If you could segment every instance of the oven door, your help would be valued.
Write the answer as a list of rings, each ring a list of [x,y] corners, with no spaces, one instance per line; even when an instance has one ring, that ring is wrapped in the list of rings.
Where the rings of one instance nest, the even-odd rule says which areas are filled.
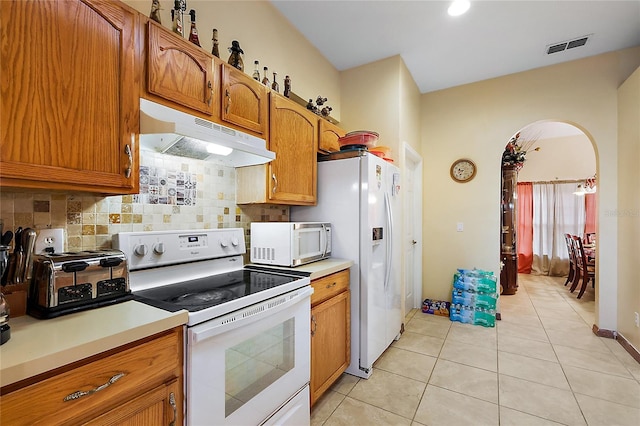
[[[290,410],[288,402],[302,389],[307,386],[310,378],[310,299],[313,289],[307,286],[192,327],[188,334],[186,375],[187,421],[188,425],[258,425],[270,418],[277,417],[279,410]],[[309,413],[308,398],[303,409],[308,419]]]

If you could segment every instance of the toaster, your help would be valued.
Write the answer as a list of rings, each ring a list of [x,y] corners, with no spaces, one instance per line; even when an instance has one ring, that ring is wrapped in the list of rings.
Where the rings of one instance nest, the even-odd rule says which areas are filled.
[[[110,305],[131,299],[132,295],[129,286],[129,275],[127,259],[124,253],[118,250],[98,250],[94,251],[70,252],[63,253],[36,255],[33,260],[33,271],[27,301],[27,314],[42,319],[50,318],[69,313]]]

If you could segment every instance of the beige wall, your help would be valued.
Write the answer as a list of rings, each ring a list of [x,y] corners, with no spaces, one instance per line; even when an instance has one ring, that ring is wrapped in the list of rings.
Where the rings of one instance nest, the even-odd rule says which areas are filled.
[[[264,65],[268,67],[270,73],[276,70],[281,91],[283,90],[285,75],[289,75],[292,82],[292,91],[304,99],[315,99],[319,95],[328,98],[327,104],[333,108],[331,116],[339,121],[341,116],[341,101],[338,72],[280,13],[267,1],[231,1],[189,0],[187,4],[188,8],[196,10],[196,21],[201,45],[206,52],[211,52],[212,44],[212,28],[218,29],[220,59],[227,61],[229,57],[228,48],[233,40],[238,40],[244,52],[243,58],[246,74],[252,74],[255,60],[260,62],[261,76]],[[171,29],[170,11],[173,6],[173,0],[161,0],[161,19],[164,26]],[[151,0],[123,0],[146,16],[150,14]],[[190,27],[188,11],[185,16],[186,28]],[[274,76],[268,75],[271,82]]]
[[[618,219],[609,213],[618,207],[617,87],[640,65],[640,47],[624,50],[430,93],[422,95],[422,152],[424,160],[424,214],[423,297],[446,299],[450,297],[452,275],[457,267],[475,267],[499,272],[499,202],[501,154],[509,137],[528,124],[542,120],[564,121],[579,128],[593,141],[598,163],[599,235],[598,281],[599,297],[596,315],[600,328],[616,330],[617,289]],[[478,173],[475,179],[465,184],[454,183],[449,176],[449,167],[454,160],[461,157],[471,158],[478,165]],[[464,222],[464,232],[456,232],[456,222]]]
[[[584,179],[593,176],[596,172],[596,159],[592,144],[588,137],[585,134],[544,139],[536,142],[533,146],[539,146],[541,151],[533,151],[529,150],[525,164],[518,174],[518,182],[525,182]]]
[[[619,131],[618,140],[619,159],[618,166],[618,208],[616,214],[618,221],[618,300],[617,331],[633,344],[636,348],[640,349],[640,329],[634,324],[634,313],[640,313],[640,272],[637,266],[640,249],[640,170],[638,166],[640,162],[640,67],[632,75],[618,90],[618,127]]]
[[[406,140],[416,151],[420,152],[419,132],[420,124],[420,95],[417,86],[411,77],[401,57],[395,56],[341,72],[342,114],[341,126],[347,130],[372,130],[380,134],[378,145],[389,146],[392,150],[391,157],[397,162],[400,157],[401,142]]]

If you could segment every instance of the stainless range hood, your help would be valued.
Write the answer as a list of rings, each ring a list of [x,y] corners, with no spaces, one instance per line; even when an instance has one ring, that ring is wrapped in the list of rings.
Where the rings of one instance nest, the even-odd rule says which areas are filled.
[[[266,149],[266,141],[262,139],[182,112],[145,99],[140,99],[140,140],[141,148],[167,154],[203,160],[217,159],[230,166],[239,167],[262,164],[272,161],[275,157],[275,153]]]

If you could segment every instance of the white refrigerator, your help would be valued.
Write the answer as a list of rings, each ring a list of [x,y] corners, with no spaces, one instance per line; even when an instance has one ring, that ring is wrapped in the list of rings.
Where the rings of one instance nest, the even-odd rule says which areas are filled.
[[[400,223],[400,176],[399,169],[387,161],[361,150],[354,153],[338,153],[337,156],[356,155],[355,157],[318,162],[318,206],[290,207],[291,221],[326,221],[332,224],[332,257],[354,260],[350,272],[351,308],[351,363],[345,372],[365,379],[371,375],[373,364],[394,340],[399,337],[402,323],[400,275],[401,262],[400,245],[401,234]]]

